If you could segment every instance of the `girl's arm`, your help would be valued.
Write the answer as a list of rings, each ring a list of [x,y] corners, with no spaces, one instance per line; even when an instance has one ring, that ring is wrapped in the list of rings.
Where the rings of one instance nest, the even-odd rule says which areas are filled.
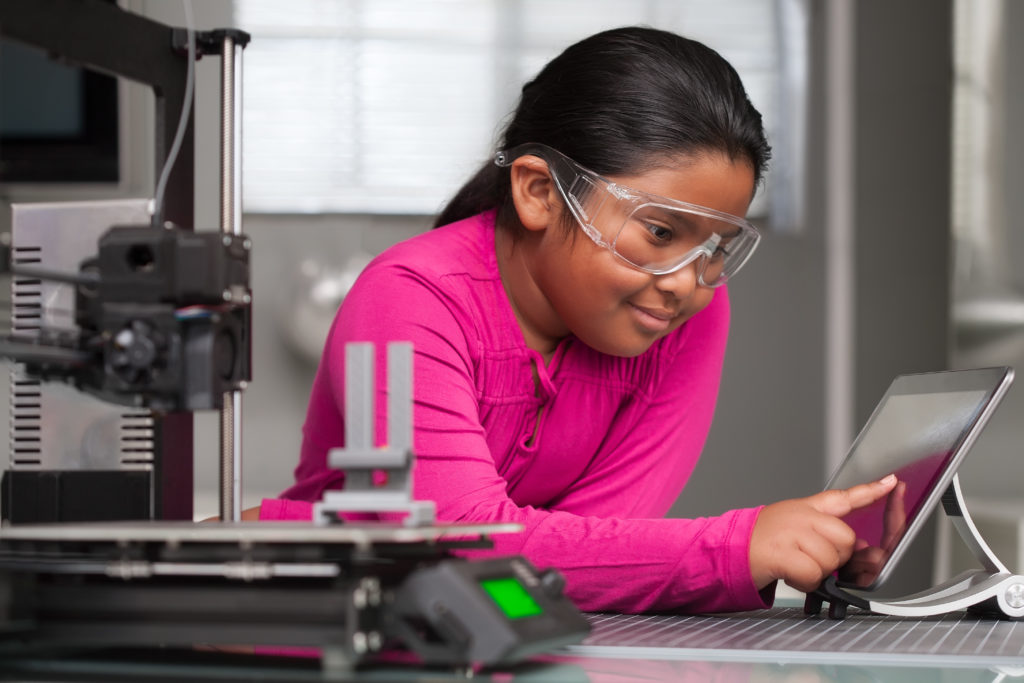
[[[696,520],[641,518],[588,513],[584,504],[571,511],[517,505],[507,494],[507,483],[498,472],[481,424],[473,363],[479,350],[473,347],[473,336],[458,322],[458,301],[444,300],[445,293],[417,276],[396,269],[366,272],[346,300],[333,329],[312,396],[297,484],[286,496],[315,501],[339,474],[326,469],[326,449],[343,441],[338,420],[344,384],[343,348],[350,341],[377,342],[378,442],[384,437],[385,341],[406,339],[414,344],[415,444],[414,497],[436,501],[439,520],[464,522],[513,521],[524,526],[522,533],[495,535],[493,554],[523,554],[539,566],[556,566],[567,576],[569,596],[583,609],[633,612],[657,609],[681,609],[697,612],[747,609],[766,606],[752,580],[748,562],[750,537],[758,510],[735,510],[720,517]],[[309,504],[290,500],[265,504],[262,518],[309,517]],[[643,488],[633,493],[642,500]]]

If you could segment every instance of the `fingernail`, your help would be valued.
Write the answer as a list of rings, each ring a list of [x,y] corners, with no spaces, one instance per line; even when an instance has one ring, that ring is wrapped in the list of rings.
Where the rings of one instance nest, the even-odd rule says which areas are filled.
[[[890,474],[885,477],[879,481],[880,484],[887,485],[891,484],[896,482],[896,474]]]

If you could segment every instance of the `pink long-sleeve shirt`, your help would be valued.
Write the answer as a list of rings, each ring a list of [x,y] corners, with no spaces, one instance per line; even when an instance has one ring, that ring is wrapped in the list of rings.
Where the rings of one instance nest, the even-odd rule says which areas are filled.
[[[376,343],[377,443],[386,440],[386,342],[411,341],[414,347],[414,498],[436,501],[438,520],[463,522],[508,521],[524,525],[522,533],[494,535],[494,554],[523,554],[537,565],[558,567],[567,578],[569,597],[583,609],[633,612],[672,609],[699,612],[766,607],[772,592],[759,593],[750,579],[749,544],[758,509],[735,510],[714,518],[663,519],[682,490],[698,459],[712,420],[728,329],[729,305],[724,287],[717,290],[710,306],[636,358],[603,355],[570,336],[561,342],[549,364],[526,343],[502,284],[495,251],[494,214],[489,212],[421,235],[390,248],[367,267],[345,299],[329,335],[311,393],[295,484],[278,499],[263,501],[260,519],[308,519],[323,490],[343,487],[344,473],[326,467],[327,450],[344,444],[344,346],[351,341]]]

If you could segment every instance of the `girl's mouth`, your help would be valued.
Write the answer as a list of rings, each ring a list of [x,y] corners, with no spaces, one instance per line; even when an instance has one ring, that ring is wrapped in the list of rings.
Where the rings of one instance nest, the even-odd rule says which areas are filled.
[[[634,317],[643,328],[653,332],[660,332],[666,330],[678,314],[673,312],[660,309],[649,309],[630,304]]]

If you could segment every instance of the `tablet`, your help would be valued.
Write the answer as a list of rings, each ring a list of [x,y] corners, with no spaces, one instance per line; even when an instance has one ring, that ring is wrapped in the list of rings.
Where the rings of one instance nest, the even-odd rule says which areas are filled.
[[[957,468],[1012,382],[1013,370],[1008,366],[899,376],[893,381],[856,439],[846,457],[828,483],[826,489],[842,489],[880,479],[890,473],[896,474],[899,483],[888,496],[842,518],[857,533],[858,545],[849,562],[837,571],[836,585],[861,590],[874,590],[882,585],[951,482]]]

